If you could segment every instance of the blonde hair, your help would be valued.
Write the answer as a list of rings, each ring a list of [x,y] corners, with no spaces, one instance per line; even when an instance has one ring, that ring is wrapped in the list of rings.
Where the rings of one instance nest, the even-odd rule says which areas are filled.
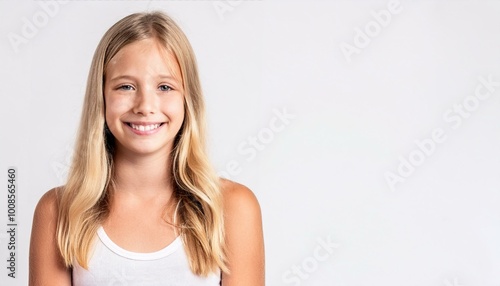
[[[154,38],[175,56],[180,68],[184,93],[185,118],[182,126],[174,141],[174,146],[171,156],[171,166],[175,197],[179,201],[177,214],[180,231],[189,260],[191,271],[199,276],[205,276],[220,269],[227,272],[222,203],[219,180],[209,162],[205,150],[205,110],[195,57],[190,44],[185,35],[173,20],[161,12],[131,14],[117,22],[105,33],[94,54],[88,78],[82,114],[73,159],[66,184],[59,195],[59,213],[57,225],[57,242],[66,266],[70,267],[77,261],[84,269],[88,267],[89,251],[92,246],[97,230],[109,212],[110,193],[108,189],[113,183],[113,166],[114,138],[107,128],[105,121],[105,107],[103,95],[103,84],[106,68],[109,62],[120,49],[129,44],[143,39]]]

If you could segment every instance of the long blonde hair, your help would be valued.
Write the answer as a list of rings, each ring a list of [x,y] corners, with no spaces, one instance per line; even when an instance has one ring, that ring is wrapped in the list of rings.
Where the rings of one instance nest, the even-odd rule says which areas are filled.
[[[105,121],[105,107],[103,95],[103,84],[106,68],[109,62],[118,51],[128,44],[147,38],[154,38],[175,56],[179,65],[183,84],[185,116],[183,124],[175,140],[170,163],[173,177],[174,194],[179,202],[177,215],[181,234],[188,257],[192,272],[201,276],[205,276],[220,269],[227,272],[222,201],[218,177],[209,163],[205,149],[205,110],[195,57],[190,44],[185,35],[173,20],[161,12],[131,14],[117,22],[105,33],[94,54],[88,78],[82,114],[73,159],[66,184],[59,194],[59,213],[57,225],[57,242],[66,266],[70,267],[76,262],[84,268],[88,267],[89,254],[98,228],[108,214],[110,195],[108,189],[113,183],[113,166],[114,138],[107,128]]]

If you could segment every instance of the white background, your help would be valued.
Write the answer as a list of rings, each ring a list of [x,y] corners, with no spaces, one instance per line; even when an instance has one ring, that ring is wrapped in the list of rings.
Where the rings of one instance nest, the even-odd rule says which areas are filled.
[[[267,285],[500,286],[500,86],[493,86],[489,99],[476,99],[476,87],[481,85],[480,77],[500,82],[500,1],[402,1],[386,23],[377,23],[390,1],[92,1],[76,1],[52,6],[51,16],[37,1],[0,1],[0,90],[1,100],[0,171],[6,187],[7,168],[14,165],[18,171],[18,197],[17,276],[15,280],[7,277],[7,214],[6,189],[0,193],[0,285],[27,285],[29,238],[34,206],[45,191],[64,182],[78,123],[91,56],[103,33],[114,23],[129,13],[159,9],[171,15],[185,31],[197,55],[209,114],[210,154],[216,168],[231,178],[250,187],[258,197],[262,208],[265,234]],[[397,175],[401,162],[410,160],[418,166],[391,189],[385,177],[386,171]],[[366,28],[373,29],[364,46],[355,43]],[[470,110],[459,117],[453,107],[465,104]],[[430,150],[425,156],[414,141],[425,142]],[[445,141],[429,143],[436,129]],[[349,45],[357,52],[347,56],[340,48]],[[285,112],[291,117],[283,122],[276,111]],[[327,252],[321,245],[329,242],[336,247]],[[258,147],[252,147],[252,137],[257,138]],[[17,45],[12,39],[26,39]],[[26,28],[33,23],[36,30]]]

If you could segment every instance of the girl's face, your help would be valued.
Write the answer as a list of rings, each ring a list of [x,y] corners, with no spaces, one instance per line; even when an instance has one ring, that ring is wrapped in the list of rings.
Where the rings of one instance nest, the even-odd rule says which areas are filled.
[[[106,69],[104,82],[105,118],[110,131],[116,139],[116,151],[134,155],[143,155],[157,153],[169,154],[173,147],[173,142],[182,125],[184,118],[184,102],[180,70],[176,60],[172,54],[164,49],[155,39],[145,39],[126,45],[111,59]]]

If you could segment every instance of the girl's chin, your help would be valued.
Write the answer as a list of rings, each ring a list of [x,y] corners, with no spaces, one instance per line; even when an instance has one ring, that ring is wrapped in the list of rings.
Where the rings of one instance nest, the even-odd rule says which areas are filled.
[[[147,144],[143,142],[136,144],[123,144],[117,143],[117,146],[115,154],[140,155],[152,155],[160,153],[166,154],[170,154],[173,144],[173,140],[170,140],[169,143],[159,144]]]

